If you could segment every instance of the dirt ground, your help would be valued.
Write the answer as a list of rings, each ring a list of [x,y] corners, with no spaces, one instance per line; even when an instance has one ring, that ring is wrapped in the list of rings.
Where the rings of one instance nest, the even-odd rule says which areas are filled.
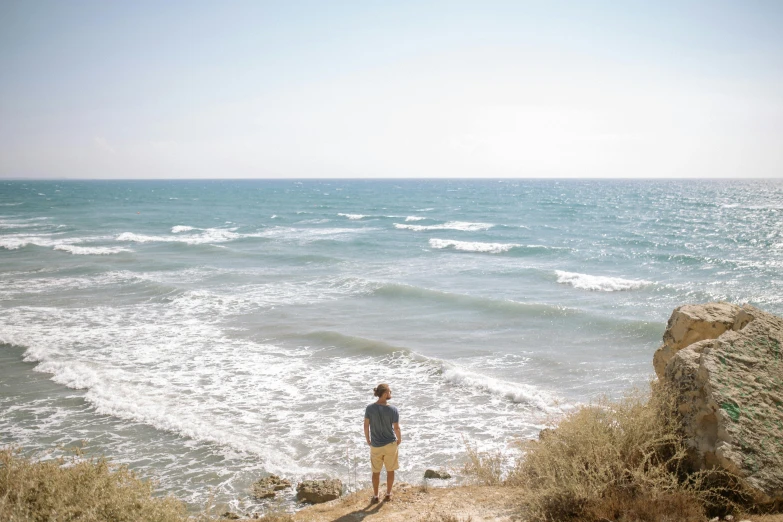
[[[438,488],[400,484],[395,486],[393,498],[390,502],[371,503],[371,489],[363,490],[334,501],[308,507],[294,514],[295,522],[356,522],[360,521],[381,522],[525,522],[519,507],[518,493],[513,487],[465,486]],[[735,517],[734,522],[783,522],[783,514],[762,516],[754,515]]]
[[[335,501],[310,507],[296,513],[295,518],[296,522],[354,522],[358,521],[419,522],[480,522],[489,521],[508,522],[521,520],[516,514],[519,507],[514,505],[514,489],[482,486],[469,486],[445,488],[429,488],[404,484],[396,485],[392,501],[370,504],[372,493],[370,489],[360,491]]]

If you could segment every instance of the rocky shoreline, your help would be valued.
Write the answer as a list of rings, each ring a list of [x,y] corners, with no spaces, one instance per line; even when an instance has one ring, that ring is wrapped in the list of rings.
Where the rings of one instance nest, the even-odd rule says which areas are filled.
[[[676,307],[668,321],[661,345],[652,358],[657,378],[648,397],[593,404],[566,415],[534,441],[525,442],[512,470],[504,474],[497,459],[467,452],[471,464],[462,471],[477,481],[477,485],[433,487],[437,481],[452,478],[442,470],[427,470],[420,485],[397,484],[393,501],[371,504],[368,489],[343,496],[344,486],[338,479],[306,480],[297,484],[276,475],[265,476],[253,484],[249,493],[257,499],[273,500],[280,492],[289,499],[295,486],[300,509],[294,514],[272,509],[265,513],[241,514],[209,511],[188,517],[185,503],[175,498],[153,496],[151,483],[138,478],[124,466],[112,467],[105,458],[39,461],[27,458],[10,449],[0,449],[0,520],[59,519],[57,513],[91,513],[85,520],[115,519],[101,513],[121,513],[121,520],[173,522],[263,518],[275,522],[379,520],[391,522],[413,520],[424,522],[551,520],[628,521],[633,520],[703,522],[746,520],[757,522],[783,522],[783,501],[783,319],[752,306],[719,302]]]
[[[773,508],[783,504],[783,319],[748,305],[741,306],[724,302],[680,306],[673,311],[663,337],[663,343],[653,356],[653,365],[658,381],[674,390],[677,409],[682,419],[683,437],[688,448],[688,473],[719,469],[741,479],[757,504]],[[342,485],[338,479],[306,481],[297,486],[297,500],[312,504],[334,501],[342,496]],[[271,475],[253,485],[254,497],[269,498],[277,491],[294,486],[289,482]],[[437,470],[426,470],[425,479],[451,477]],[[305,517],[314,509],[305,507],[297,515]],[[458,485],[445,489],[459,489]]]

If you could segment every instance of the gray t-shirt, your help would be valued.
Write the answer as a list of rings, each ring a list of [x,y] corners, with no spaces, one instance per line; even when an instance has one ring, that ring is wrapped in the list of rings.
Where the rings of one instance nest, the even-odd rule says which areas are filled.
[[[399,416],[397,408],[391,405],[383,405],[376,403],[372,403],[366,407],[365,414],[365,418],[370,420],[371,445],[374,447],[381,447],[396,441],[396,437],[391,424],[399,422]]]

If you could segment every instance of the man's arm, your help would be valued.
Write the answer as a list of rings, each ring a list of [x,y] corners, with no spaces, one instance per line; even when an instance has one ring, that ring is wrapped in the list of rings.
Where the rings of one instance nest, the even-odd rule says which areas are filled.
[[[364,432],[366,441],[368,445],[371,445],[370,432],[370,421],[367,417],[364,420]]]
[[[397,443],[398,445],[402,442],[401,431],[399,425],[399,423],[393,423],[393,429],[397,439]]]

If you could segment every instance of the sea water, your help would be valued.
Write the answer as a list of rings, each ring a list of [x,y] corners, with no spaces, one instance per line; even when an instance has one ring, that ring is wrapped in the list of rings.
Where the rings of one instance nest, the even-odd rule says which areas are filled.
[[[216,181],[0,181],[0,443],[37,453],[85,441],[91,454],[103,454],[161,482],[159,487],[198,507],[211,497],[238,510],[260,511],[265,505],[248,497],[251,482],[272,472],[291,479],[339,477],[352,489],[369,482],[369,462],[362,429],[364,407],[373,400],[371,388],[382,382],[391,384],[403,434],[399,480],[418,483],[427,467],[459,466],[467,442],[483,450],[508,450],[514,440],[534,437],[547,422],[600,395],[617,396],[634,387],[644,387],[652,375],[651,360],[674,306],[717,300],[752,304],[781,315],[783,309],[783,183],[776,181],[356,180]]]

